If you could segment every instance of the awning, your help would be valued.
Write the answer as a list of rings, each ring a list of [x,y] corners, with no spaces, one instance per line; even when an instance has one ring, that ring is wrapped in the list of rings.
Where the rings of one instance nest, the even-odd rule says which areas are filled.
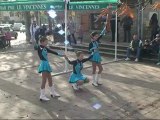
[[[39,1],[35,0],[15,0],[17,1],[4,2],[0,2],[0,11],[33,11],[46,10],[50,10],[50,6],[53,6],[53,9],[59,11],[63,11],[64,9],[64,0],[42,0],[44,1],[37,0]],[[96,1],[92,0],[94,1],[86,1],[74,2],[70,2],[69,6],[69,10],[99,10],[103,8],[105,8],[109,5],[112,4],[110,5],[116,6],[117,4],[117,0],[94,0]]]
[[[95,0],[91,1],[86,1],[74,2],[70,2],[69,9],[70,10],[99,10],[103,8],[106,8],[108,5],[117,6],[117,0]]]
[[[53,9],[58,10],[64,10],[64,1],[62,0],[51,0],[39,1],[35,1],[35,2],[32,0],[33,1],[29,0],[30,1],[26,0],[18,0],[20,1],[4,2],[0,2],[0,11],[31,11],[46,10],[50,10],[50,6],[53,6]]]

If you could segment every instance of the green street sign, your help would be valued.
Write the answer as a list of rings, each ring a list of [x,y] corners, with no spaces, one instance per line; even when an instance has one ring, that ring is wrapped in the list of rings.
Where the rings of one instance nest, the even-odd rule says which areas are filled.
[[[52,6],[54,10],[60,11],[58,10],[64,10],[64,2],[46,2],[42,1],[40,2],[16,2],[10,3],[12,2],[8,3],[7,2],[5,3],[0,3],[0,11],[31,11],[46,10],[50,10],[50,6]]]
[[[27,3],[27,0],[18,0],[15,2],[0,2],[0,11],[37,11],[50,10],[51,8],[50,8],[52,5],[52,10],[53,9],[57,11],[63,11],[64,9],[64,1],[62,0],[47,0],[43,1],[37,0],[36,2],[35,0],[33,1],[29,0]],[[118,0],[102,0],[90,1],[91,0],[83,2],[82,1],[76,2],[70,2],[69,5],[69,10],[99,10],[103,8],[106,8],[107,6],[111,4],[111,5],[116,6],[117,2],[116,1]],[[23,1],[25,2],[22,2]]]
[[[107,8],[107,6],[111,5],[115,8],[112,9],[115,9],[117,5],[117,3],[113,2],[107,2],[101,1],[97,2],[93,1],[89,1],[87,2],[70,2],[69,9],[70,10],[99,10],[105,8]]]

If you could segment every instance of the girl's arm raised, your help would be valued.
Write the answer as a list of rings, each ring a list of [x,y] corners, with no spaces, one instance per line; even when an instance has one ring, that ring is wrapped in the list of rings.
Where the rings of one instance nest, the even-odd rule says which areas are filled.
[[[76,61],[74,60],[75,61],[70,61],[66,55],[65,58],[69,64],[73,65]]]
[[[99,41],[102,37],[103,35],[100,34],[100,35],[97,39],[96,41]]]
[[[82,60],[82,63],[89,61],[93,56],[93,52],[89,57]]]
[[[59,55],[58,52],[56,52],[46,47],[47,52],[50,53],[57,55]]]

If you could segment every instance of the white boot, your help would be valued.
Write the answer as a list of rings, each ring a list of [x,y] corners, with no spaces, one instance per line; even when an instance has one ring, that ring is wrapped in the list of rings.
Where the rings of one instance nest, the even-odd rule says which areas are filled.
[[[93,81],[92,85],[97,87],[98,86],[97,81],[97,75],[95,74],[93,74]]]
[[[45,89],[40,89],[40,100],[43,101],[44,100],[45,101],[49,101],[50,99],[45,96]]]
[[[79,88],[76,83],[73,83],[72,86],[74,90],[79,90]]]
[[[60,97],[60,96],[55,90],[54,86],[52,84],[52,87],[49,87],[50,93],[52,98],[53,97]]]
[[[97,74],[97,83],[98,85],[102,85],[101,81],[100,83],[101,75],[102,74]]]

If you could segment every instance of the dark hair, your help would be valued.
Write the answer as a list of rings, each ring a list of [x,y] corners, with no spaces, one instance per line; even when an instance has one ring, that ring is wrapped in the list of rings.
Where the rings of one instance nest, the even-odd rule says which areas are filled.
[[[154,13],[151,18],[150,21],[150,25],[153,25],[154,23],[158,24],[158,20],[157,15],[158,14]]]
[[[77,58],[78,57],[82,54],[84,53],[81,51],[77,51],[76,54]]]
[[[47,37],[42,36],[39,38],[40,43],[44,42],[49,39],[45,38]]]
[[[99,33],[95,31],[96,32],[93,32],[89,35],[92,37],[93,37]]]

